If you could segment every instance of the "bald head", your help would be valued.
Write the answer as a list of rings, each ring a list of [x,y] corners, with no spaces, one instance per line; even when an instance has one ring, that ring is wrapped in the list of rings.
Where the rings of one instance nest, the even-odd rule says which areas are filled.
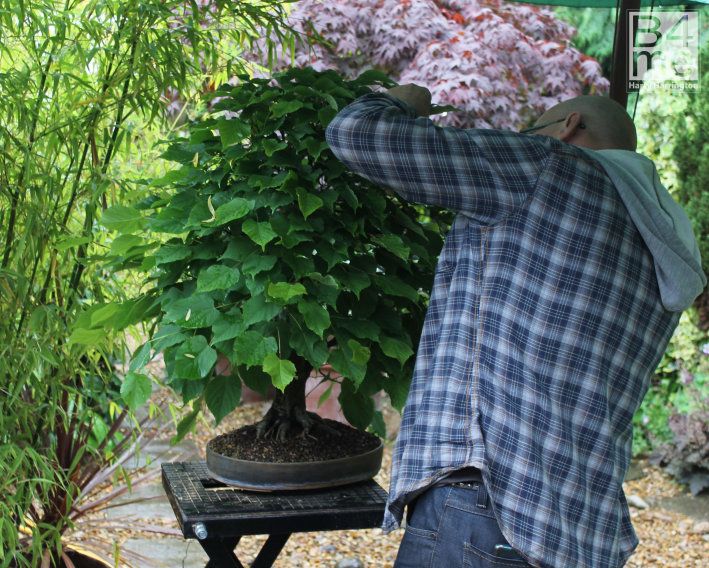
[[[538,120],[538,124],[543,124],[566,118],[567,120],[538,132],[556,137],[574,145],[586,147],[593,149],[619,149],[635,151],[637,144],[636,130],[633,121],[624,108],[618,103],[606,97],[598,96],[582,96],[564,101],[547,110]]]

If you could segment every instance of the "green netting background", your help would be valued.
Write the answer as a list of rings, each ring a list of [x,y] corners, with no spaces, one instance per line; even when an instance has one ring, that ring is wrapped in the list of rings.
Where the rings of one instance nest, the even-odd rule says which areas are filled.
[[[615,8],[618,4],[616,0],[510,0],[524,3],[561,6],[580,7],[594,7]],[[653,3],[652,0],[642,0],[641,4],[642,8],[649,8],[652,6],[655,8],[669,8],[681,6],[686,6],[691,9],[693,5],[702,4],[709,5],[709,0],[657,0]]]

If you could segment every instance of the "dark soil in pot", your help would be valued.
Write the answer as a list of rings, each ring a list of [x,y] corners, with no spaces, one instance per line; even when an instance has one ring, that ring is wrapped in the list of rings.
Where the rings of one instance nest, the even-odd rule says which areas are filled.
[[[257,437],[255,425],[247,425],[212,439],[208,445],[211,450],[219,454],[237,459],[273,463],[289,463],[323,461],[355,456],[363,454],[374,449],[381,443],[379,437],[333,420],[323,419],[324,426],[320,424],[311,434],[303,435],[302,431],[293,430],[284,442],[270,436]]]
[[[211,476],[224,483],[241,489],[259,491],[283,491],[332,487],[363,481],[374,477],[381,467],[383,444],[378,437],[332,420],[324,419],[307,434],[292,429],[284,440],[268,436],[258,437],[256,430],[257,425],[248,425],[214,438],[207,444],[207,468]]]

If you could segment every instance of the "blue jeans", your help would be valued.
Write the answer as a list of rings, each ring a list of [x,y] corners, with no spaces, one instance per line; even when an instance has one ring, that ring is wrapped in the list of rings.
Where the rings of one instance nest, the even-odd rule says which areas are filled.
[[[431,488],[417,498],[406,525],[406,530],[399,549],[394,568],[488,568],[511,567],[520,568],[530,566],[506,541],[493,514],[484,485],[478,481],[467,484],[455,484]]]

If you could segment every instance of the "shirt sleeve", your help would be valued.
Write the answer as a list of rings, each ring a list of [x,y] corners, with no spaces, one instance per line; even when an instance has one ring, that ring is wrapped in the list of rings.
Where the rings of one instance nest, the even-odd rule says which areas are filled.
[[[413,107],[384,93],[372,93],[359,98],[341,111],[327,127],[326,138],[334,154],[353,171],[379,185],[391,188],[409,201],[434,205],[466,214],[483,224],[491,224],[513,213],[531,194],[550,151],[543,141],[546,137],[529,136],[511,132],[436,126],[429,118],[416,117]]]

